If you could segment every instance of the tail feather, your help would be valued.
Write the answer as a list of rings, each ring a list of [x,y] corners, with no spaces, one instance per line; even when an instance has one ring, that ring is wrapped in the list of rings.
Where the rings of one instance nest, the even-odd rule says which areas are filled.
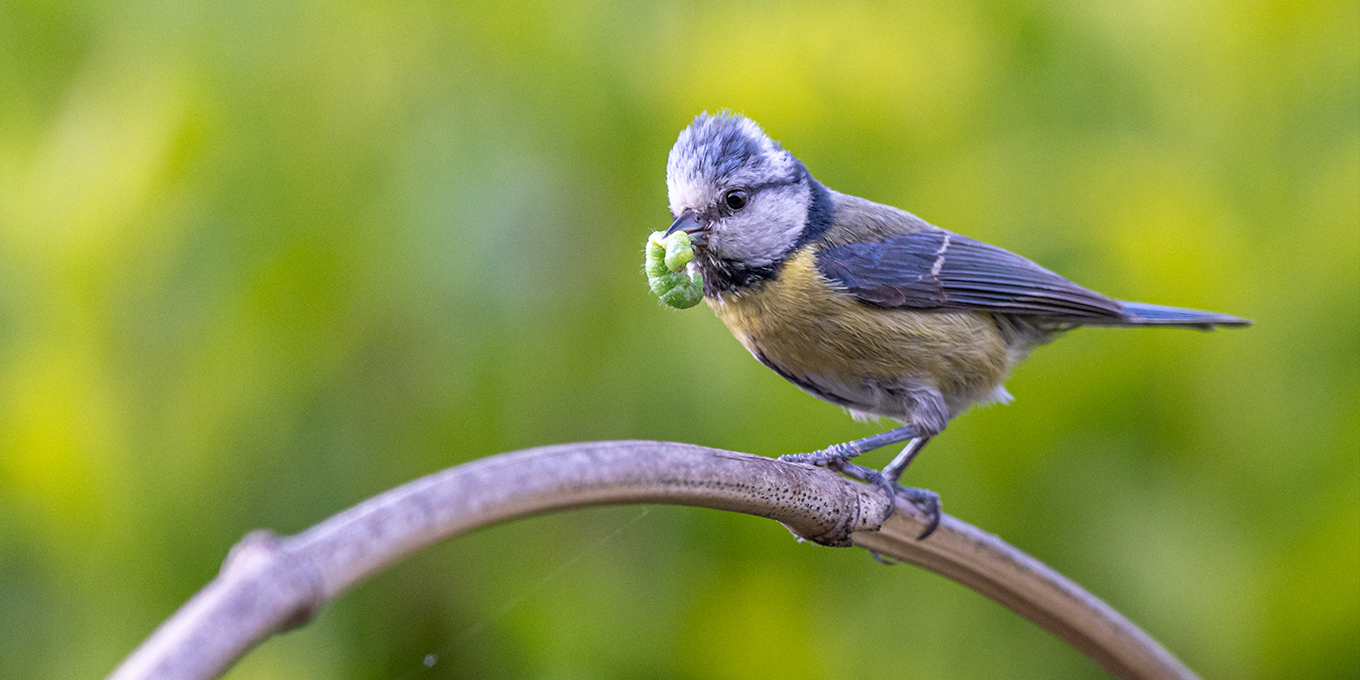
[[[1241,327],[1250,326],[1253,322],[1249,319],[1213,312],[1143,303],[1120,301],[1124,312],[1124,319],[1110,324],[1121,326],[1162,326],[1196,328],[1203,330],[1211,330],[1216,327]],[[1087,321],[1087,325],[1101,325],[1091,323]]]

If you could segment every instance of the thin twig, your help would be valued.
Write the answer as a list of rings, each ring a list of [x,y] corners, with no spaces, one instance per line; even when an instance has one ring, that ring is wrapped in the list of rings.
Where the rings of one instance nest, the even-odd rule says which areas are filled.
[[[231,550],[219,575],[167,620],[112,673],[111,680],[199,680],[218,676],[256,645],[275,634],[307,623],[322,606],[367,577],[433,543],[474,529],[529,516],[588,506],[639,504],[677,504],[734,511],[778,520],[800,537],[829,546],[861,546],[882,555],[915,564],[977,590],[1065,640],[1122,679],[1195,679],[1195,675],[1142,631],[1104,603],[1038,561],[988,533],[947,515],[928,540],[915,541],[926,520],[904,501],[885,522],[886,500],[878,490],[846,480],[828,471],[752,455],[669,442],[619,441],[559,445],[493,456],[435,473],[371,498],[293,537],[278,537],[263,531],[250,533]]]

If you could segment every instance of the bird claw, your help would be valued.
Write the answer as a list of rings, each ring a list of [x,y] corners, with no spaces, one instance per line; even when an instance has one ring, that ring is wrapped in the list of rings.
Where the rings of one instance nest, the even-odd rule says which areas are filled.
[[[931,535],[939,526],[942,514],[940,499],[937,493],[927,489],[897,485],[880,471],[847,462],[827,464],[828,469],[874,486],[884,492],[888,500],[888,509],[884,516],[886,520],[896,508],[898,498],[901,496],[926,516],[926,525],[923,531],[918,535],[917,540],[923,540]]]
[[[778,460],[786,462],[809,464],[820,467],[832,468],[844,464],[856,455],[846,450],[840,443],[822,450],[809,453],[790,454],[779,456]]]
[[[898,560],[886,557],[874,550],[869,549],[869,553],[874,560],[886,566],[894,566],[900,562]]]
[[[886,512],[884,518],[890,517],[896,508],[897,496],[895,485],[891,482],[880,471],[867,468],[866,467],[864,473],[865,481],[883,491],[887,497],[888,501],[888,507]]]
[[[923,540],[932,534],[939,526],[942,515],[941,504],[939,494],[928,489],[900,486],[896,488],[912,505],[926,515],[927,519],[926,526],[916,540]]]

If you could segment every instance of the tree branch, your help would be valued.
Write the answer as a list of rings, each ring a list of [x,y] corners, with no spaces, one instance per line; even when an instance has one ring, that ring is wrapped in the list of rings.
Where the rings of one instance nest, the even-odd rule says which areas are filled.
[[[169,618],[111,674],[111,680],[194,680],[216,677],[268,636],[305,624],[326,603],[376,572],[433,543],[475,529],[523,517],[588,506],[636,504],[678,504],[741,512],[779,521],[800,537],[830,546],[858,546],[925,568],[977,590],[1072,644],[1121,679],[1195,679],[1192,672],[1124,617],[1056,572],[999,539],[949,515],[926,541],[915,541],[926,519],[903,501],[885,522],[886,500],[878,490],[846,480],[826,470],[753,455],[669,442],[621,441],[559,445],[492,456],[426,476],[362,502],[295,536],[281,538],[263,530],[249,534],[231,550],[219,575]]]

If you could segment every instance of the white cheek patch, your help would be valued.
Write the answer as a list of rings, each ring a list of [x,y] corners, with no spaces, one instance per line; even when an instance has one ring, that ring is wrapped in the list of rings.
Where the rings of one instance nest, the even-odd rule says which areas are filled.
[[[804,185],[765,190],[755,197],[746,210],[716,223],[710,239],[710,246],[716,254],[725,259],[738,261],[757,267],[769,265],[783,258],[797,240],[805,225],[810,189]]]

